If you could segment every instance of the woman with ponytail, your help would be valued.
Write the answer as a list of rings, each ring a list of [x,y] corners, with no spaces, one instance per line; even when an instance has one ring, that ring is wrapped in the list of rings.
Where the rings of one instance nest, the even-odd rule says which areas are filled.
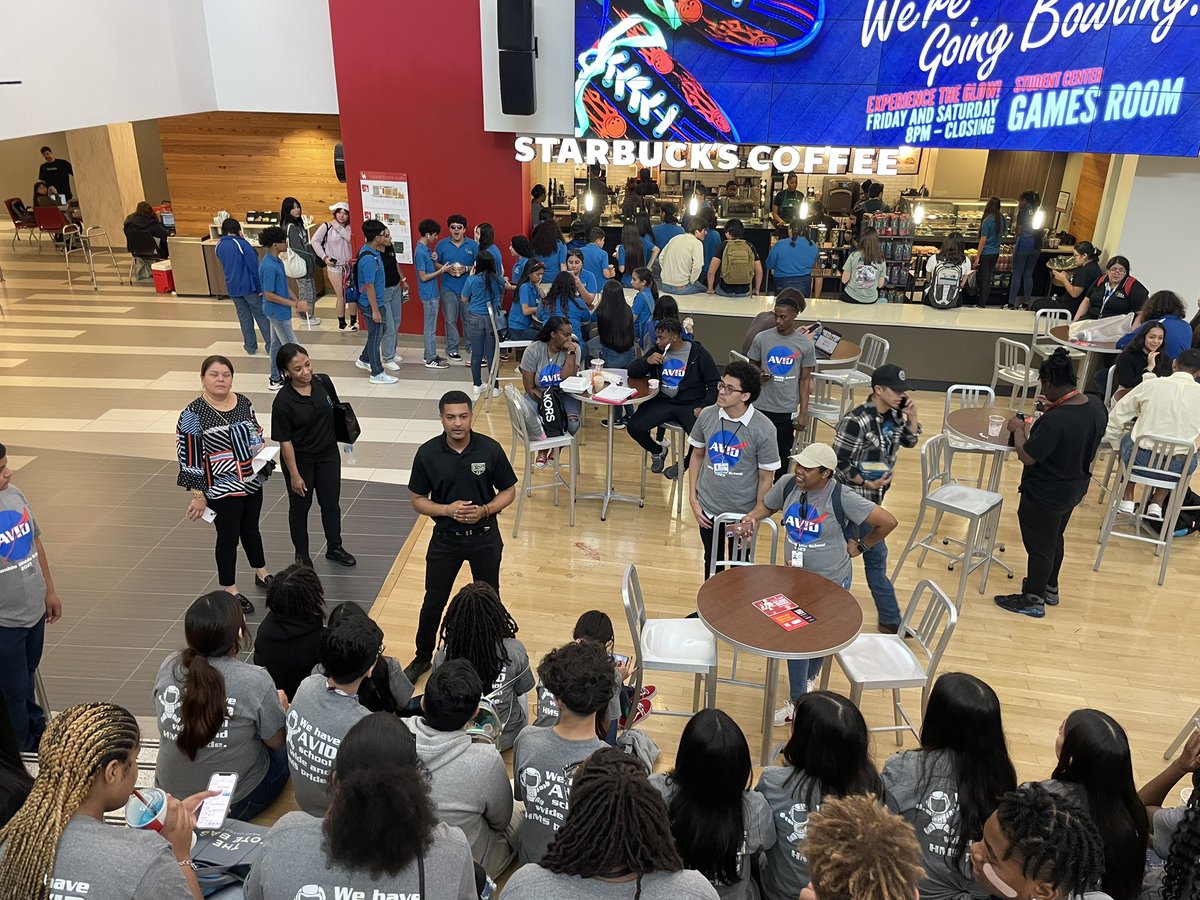
[[[344,737],[333,765],[329,806],[322,820],[298,811],[284,815],[268,833],[243,889],[246,900],[293,900],[297,897],[386,896],[438,897],[447,900],[474,900],[478,895],[470,846],[460,829],[438,823],[426,775],[418,760],[414,736],[396,716],[378,711],[357,722]]]
[[[819,256],[819,248],[807,237],[808,223],[800,220],[791,222],[789,238],[780,239],[770,248],[764,268],[773,273],[774,279],[773,283],[776,294],[787,287],[800,291],[805,297],[811,296],[812,274]]]
[[[673,838],[665,800],[649,782],[643,764],[615,748],[596,750],[574,773],[567,816],[539,865],[525,865],[511,877],[504,891],[504,900],[542,900],[547,897],[632,898],[636,900],[720,900],[717,891],[699,872],[685,869]]]
[[[195,811],[210,792],[201,792],[182,801],[168,795],[166,819],[160,832],[114,827],[103,822],[104,814],[122,808],[135,789],[140,734],[135,718],[127,710],[110,703],[90,703],[71,707],[49,722],[39,748],[39,772],[28,798],[0,833],[0,899],[5,900],[40,900],[86,893],[88,900],[130,900],[153,897],[157,900],[201,900],[202,894],[189,858]],[[78,892],[58,886],[68,883],[82,886]]]
[[[214,591],[195,600],[184,615],[186,649],[167,658],[160,667],[153,690],[161,742],[154,776],[157,786],[182,796],[204,790],[212,774],[233,772],[239,775],[228,816],[245,821],[259,815],[275,800],[288,780],[289,771],[284,747],[286,695],[274,686],[270,673],[237,658],[248,635],[238,602],[225,591]]]

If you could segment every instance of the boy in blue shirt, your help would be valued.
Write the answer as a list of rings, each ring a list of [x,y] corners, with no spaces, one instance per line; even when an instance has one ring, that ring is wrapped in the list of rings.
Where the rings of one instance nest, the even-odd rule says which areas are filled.
[[[445,323],[447,355],[451,362],[463,363],[463,359],[458,350],[460,339],[457,325],[465,282],[474,264],[479,251],[477,242],[466,237],[467,219],[459,213],[447,217],[450,237],[437,242],[435,259],[443,266],[440,295],[442,313]]]
[[[386,282],[381,251],[392,243],[390,233],[382,222],[374,219],[363,221],[362,230],[365,243],[359,252],[357,260],[357,283],[359,291],[359,307],[367,316],[367,336],[363,352],[355,363],[358,368],[370,371],[370,383],[375,384],[396,384],[399,379],[386,373],[383,367],[381,353],[384,324],[382,305]]]
[[[582,248],[584,269],[594,275],[597,285],[602,286],[606,280],[615,277],[615,271],[604,248],[605,236],[603,229],[597,227],[590,230],[589,235],[589,243]]]
[[[297,299],[290,289],[280,254],[287,248],[287,234],[281,227],[271,226],[260,232],[259,243],[268,250],[259,265],[259,277],[263,298],[263,310],[270,326],[270,340],[268,350],[271,371],[269,389],[275,392],[283,387],[283,380],[276,364],[276,353],[286,343],[298,343],[291,322],[293,310],[302,314],[309,312],[307,302]]]
[[[241,233],[240,223],[236,219],[228,218],[221,223],[222,236],[216,245],[215,252],[224,274],[227,292],[236,309],[243,337],[244,348],[249,355],[257,354],[258,344],[255,329],[256,321],[262,334],[264,347],[270,347],[270,326],[263,309],[262,289],[259,274],[257,253]]]
[[[440,292],[438,277],[448,268],[448,264],[439,265],[435,254],[431,249],[437,241],[440,234],[440,225],[436,220],[426,219],[418,224],[419,240],[414,248],[414,264],[418,280],[418,293],[422,304],[424,317],[424,364],[427,369],[445,369],[449,363],[436,354],[436,331],[440,302]]]

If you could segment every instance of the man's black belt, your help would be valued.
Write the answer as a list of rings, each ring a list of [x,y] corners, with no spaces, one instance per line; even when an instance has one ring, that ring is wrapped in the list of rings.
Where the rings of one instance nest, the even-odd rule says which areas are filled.
[[[461,530],[439,527],[435,527],[433,534],[440,537],[452,537],[456,538],[477,536],[488,533],[496,527],[494,523],[490,524],[478,524],[472,528]]]

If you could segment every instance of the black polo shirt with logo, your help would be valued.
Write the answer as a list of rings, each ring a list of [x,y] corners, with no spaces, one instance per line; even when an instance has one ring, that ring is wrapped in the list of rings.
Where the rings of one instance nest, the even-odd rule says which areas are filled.
[[[449,447],[445,433],[422,444],[414,457],[408,488],[415,495],[426,496],[435,503],[446,504],[464,500],[480,505],[488,504],[501,492],[517,484],[517,478],[501,445],[491,437],[471,431],[468,445],[460,453]],[[464,531],[496,523],[494,515],[473,524],[459,522],[449,516],[435,516],[434,521],[438,530]]]

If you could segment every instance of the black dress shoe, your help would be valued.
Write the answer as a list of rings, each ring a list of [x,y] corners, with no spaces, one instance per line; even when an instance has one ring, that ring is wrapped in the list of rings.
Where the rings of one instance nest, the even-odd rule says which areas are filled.
[[[899,623],[885,623],[881,621],[877,623],[877,629],[879,633],[888,634],[897,634],[899,629]]]
[[[340,546],[327,549],[325,554],[326,558],[347,567],[351,567],[356,565],[356,558]]]
[[[306,567],[312,569],[313,565],[311,557],[305,555],[297,554],[294,560],[295,564],[301,565]]]
[[[414,658],[404,670],[404,674],[411,684],[415,685],[417,680],[426,672],[430,670],[431,666],[431,661]]]
[[[255,575],[255,586],[264,591],[268,590],[269,586],[274,579],[274,575],[268,574],[265,579]]]
[[[239,603],[244,614],[247,615],[255,614],[255,605],[246,597],[240,593],[235,596]]]

